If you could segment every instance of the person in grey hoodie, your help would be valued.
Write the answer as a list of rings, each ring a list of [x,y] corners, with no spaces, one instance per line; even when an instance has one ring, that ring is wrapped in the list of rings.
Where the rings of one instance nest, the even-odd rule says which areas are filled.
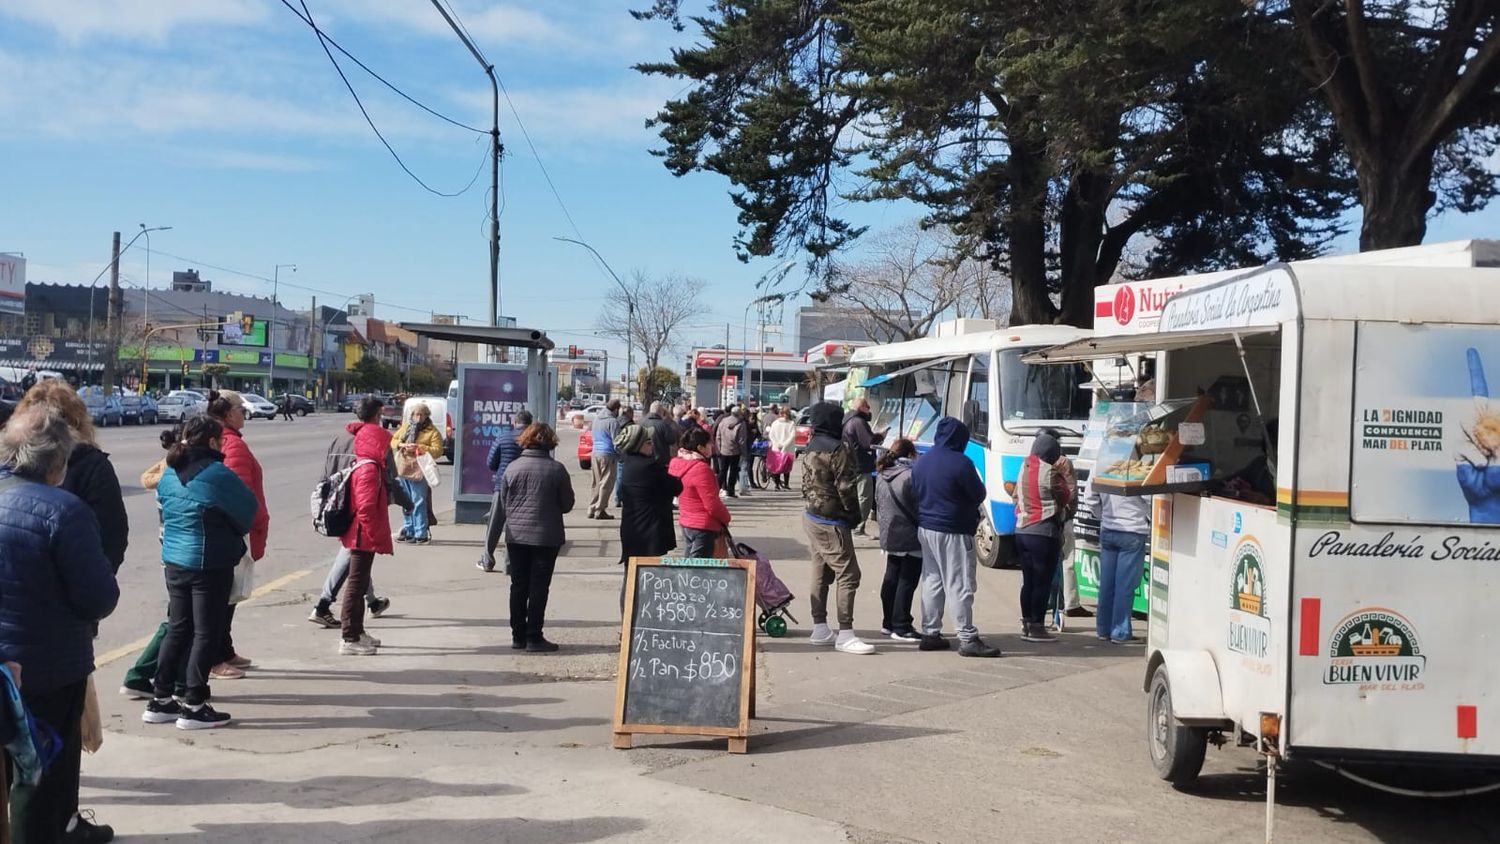
[[[922,554],[917,532],[917,499],[910,478],[912,463],[916,456],[916,450],[911,440],[903,438],[897,440],[876,463],[875,496],[880,548],[888,556],[881,592],[883,612],[882,633],[897,641],[920,641],[921,635],[913,628],[912,601],[922,573]]]
[[[1134,641],[1132,626],[1132,608],[1135,591],[1142,578],[1142,566],[1149,540],[1152,498],[1148,496],[1130,496],[1114,494],[1100,494],[1095,488],[1091,476],[1086,493],[1088,502],[1100,517],[1100,562],[1096,632],[1099,639],[1124,644]]]

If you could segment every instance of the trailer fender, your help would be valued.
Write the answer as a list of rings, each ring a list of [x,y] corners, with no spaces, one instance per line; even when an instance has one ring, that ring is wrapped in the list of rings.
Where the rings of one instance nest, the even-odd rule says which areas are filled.
[[[1166,671],[1172,694],[1172,707],[1174,719],[1184,724],[1211,726],[1229,723],[1231,719],[1225,714],[1221,686],[1216,664],[1209,652],[1201,650],[1184,650],[1164,649],[1154,653],[1149,660],[1143,683],[1143,691],[1150,691],[1153,675],[1159,670]]]

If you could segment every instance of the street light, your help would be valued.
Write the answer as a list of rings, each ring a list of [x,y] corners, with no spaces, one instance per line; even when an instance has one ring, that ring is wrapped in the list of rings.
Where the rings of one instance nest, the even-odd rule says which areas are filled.
[[[273,292],[271,317],[268,323],[268,332],[267,343],[270,353],[270,358],[268,384],[268,391],[274,398],[274,380],[276,351],[274,341],[274,331],[278,307],[277,300],[279,289],[279,269],[284,268],[290,268],[292,272],[296,272],[298,267],[294,264],[276,264],[273,270]]]
[[[554,236],[555,240],[571,243],[582,247],[590,251],[601,263],[619,287],[626,299],[627,305],[627,362],[626,395],[627,405],[630,400],[630,386],[635,377],[633,364],[632,343],[634,324],[634,316],[636,308],[635,299],[627,287],[595,248],[580,240],[558,236]],[[607,389],[608,374],[606,370],[605,377]]]
[[[172,226],[147,227],[145,223],[139,223],[141,234],[147,237],[146,273],[144,285],[143,326],[149,325],[149,308],[150,274],[151,241],[150,233],[154,231],[161,231],[172,230]],[[145,386],[143,383],[142,389],[144,393]]]

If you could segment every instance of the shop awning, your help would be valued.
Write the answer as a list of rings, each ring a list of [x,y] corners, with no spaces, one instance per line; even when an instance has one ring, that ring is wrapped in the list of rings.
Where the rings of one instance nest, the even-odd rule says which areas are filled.
[[[955,355],[926,361],[891,372],[878,375],[862,382],[861,387],[873,387],[894,379],[925,369],[944,365],[968,356],[966,355]]]
[[[1054,364],[1087,362],[1103,358],[1112,358],[1141,353],[1170,351],[1232,341],[1237,337],[1242,339],[1275,333],[1280,330],[1278,326],[1257,326],[1243,328],[1119,335],[1088,338],[1032,352],[1022,358],[1023,362],[1030,364]]]

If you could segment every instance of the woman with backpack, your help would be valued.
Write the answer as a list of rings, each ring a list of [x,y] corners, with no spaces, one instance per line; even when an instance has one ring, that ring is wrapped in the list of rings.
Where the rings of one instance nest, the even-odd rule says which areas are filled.
[[[340,655],[374,655],[381,642],[364,631],[365,596],[369,586],[375,554],[393,554],[388,511],[390,501],[385,482],[386,463],[390,458],[390,438],[381,424],[355,421],[345,428],[353,437],[354,468],[348,479],[352,521],[341,537],[342,545],[351,552],[340,614],[342,638],[339,651]]]
[[[887,563],[881,590],[883,612],[882,633],[897,641],[920,641],[922,636],[914,627],[911,606],[922,574],[923,560],[917,532],[917,496],[909,474],[917,454],[913,441],[903,438],[897,440],[876,463],[875,496],[880,548],[886,555]]]
[[[235,570],[246,551],[245,539],[254,526],[259,504],[253,491],[224,464],[224,427],[209,415],[189,419],[176,442],[171,442],[156,492],[162,524],[162,553],[168,597],[168,630],[162,641],[153,680],[153,694],[141,718],[151,724],[174,722],[180,730],[217,728],[230,722],[230,714],[215,711],[209,702],[211,670],[221,655]],[[183,698],[173,697],[179,683],[186,688]],[[164,445],[174,437],[170,431],[162,433]]]

